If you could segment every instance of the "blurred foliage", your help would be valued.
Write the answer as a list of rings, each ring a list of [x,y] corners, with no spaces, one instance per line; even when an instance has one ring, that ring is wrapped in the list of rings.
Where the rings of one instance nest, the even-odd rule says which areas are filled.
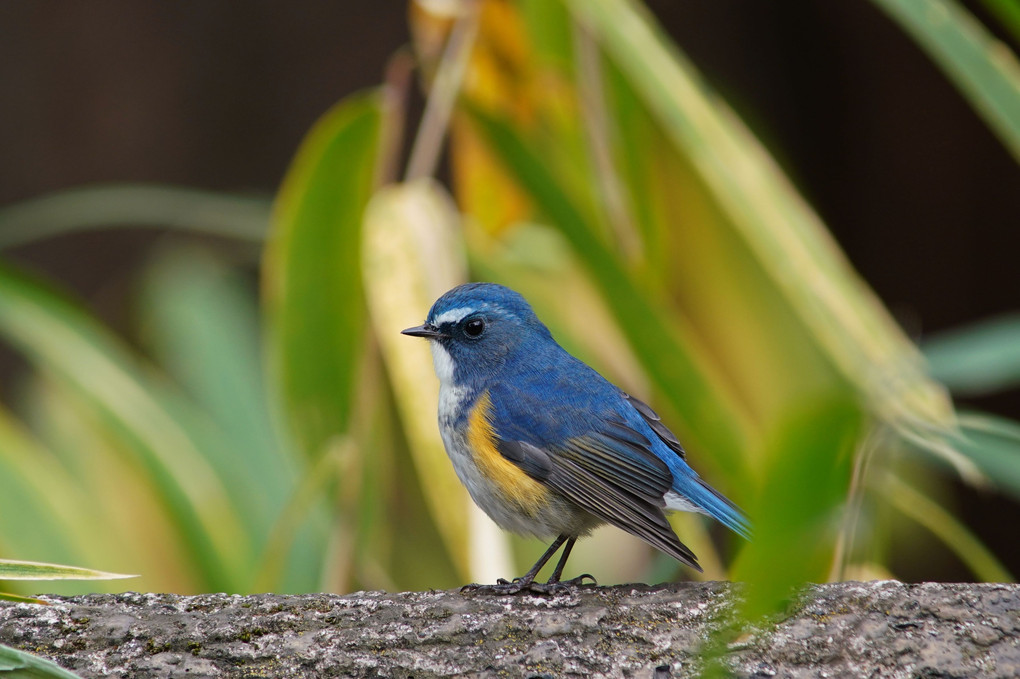
[[[988,415],[956,415],[948,394],[770,155],[641,6],[628,0],[485,0],[480,2],[410,3],[414,58],[428,101],[403,181],[397,181],[407,81],[395,66],[381,88],[349,97],[322,116],[301,145],[274,202],[167,187],[85,187],[0,210],[0,248],[79,229],[131,225],[216,235],[215,242],[168,237],[139,274],[136,333],[120,338],[75,300],[9,265],[0,268],[0,335],[31,367],[0,412],[0,554],[142,573],[139,589],[185,592],[299,591],[444,587],[518,574],[544,546],[503,535],[470,503],[446,459],[435,422],[438,387],[425,344],[400,337],[445,289],[469,279],[500,281],[524,293],[563,346],[656,407],[688,447],[693,465],[755,518],[755,539],[746,546],[693,514],[672,517],[680,535],[700,556],[707,578],[741,577],[753,583],[746,613],[753,619],[778,609],[797,581],[888,575],[894,524],[910,522],[928,530],[982,579],[1013,577],[944,503],[947,474],[1020,498],[1020,426]],[[907,26],[1014,151],[1020,83],[1013,55],[955,3],[929,1],[946,11],[917,15],[898,2],[874,0]],[[971,394],[1016,386],[1015,322],[934,337],[927,345],[936,377]],[[602,582],[698,577],[620,531],[604,530],[578,545],[568,571],[595,572]],[[252,242],[263,244],[260,299],[249,277]],[[431,177],[445,148],[452,168],[452,194]]]
[[[933,375],[956,394],[971,396],[977,396],[1020,387],[1020,314],[1014,313],[982,321],[966,328],[944,332],[924,341],[923,350]]]

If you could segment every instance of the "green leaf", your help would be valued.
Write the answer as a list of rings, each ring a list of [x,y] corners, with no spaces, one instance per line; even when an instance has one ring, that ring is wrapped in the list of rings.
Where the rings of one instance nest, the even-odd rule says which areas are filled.
[[[979,322],[963,328],[942,332],[925,340],[922,347],[933,376],[955,393],[963,395],[982,395],[1020,386],[1020,314],[1010,314]]]
[[[1020,501],[1020,423],[984,413],[968,412],[961,414],[959,418],[962,439],[958,444],[959,449],[977,464],[994,487]]]
[[[0,249],[76,231],[116,227],[146,227],[169,228],[256,242],[263,242],[268,226],[270,203],[264,198],[211,192],[179,187],[153,185],[116,184],[75,188],[20,202],[0,209]]]
[[[833,563],[841,515],[850,485],[854,452],[860,431],[862,416],[858,406],[850,401],[820,399],[787,417],[769,441],[762,465],[757,471],[758,491],[747,509],[754,526],[754,536],[738,557],[732,577],[749,583],[743,609],[746,620],[754,621],[781,610],[795,587],[804,583],[825,581]]]
[[[171,413],[184,407],[183,402],[164,384],[150,377],[114,337],[79,309],[34,281],[0,266],[0,334],[40,369],[49,373],[80,397],[107,427],[150,478],[173,523],[212,589],[234,591],[245,588],[242,580],[250,562],[250,540],[220,480],[196,444],[196,438]]]
[[[0,644],[0,677],[7,679],[81,679],[81,677],[61,667],[52,661]]]
[[[139,577],[136,575],[130,575],[113,573],[79,567],[37,562],[0,559],[0,580],[106,580]]]
[[[947,75],[1016,159],[1020,162],[1020,64],[1009,46],[993,37],[962,5],[952,0],[872,0],[903,28]],[[1013,18],[1017,15],[1014,4]]]
[[[328,439],[346,430],[352,405],[355,370],[367,328],[359,263],[362,213],[372,191],[380,146],[382,99],[376,92],[349,97],[325,114],[315,125],[302,144],[284,180],[273,212],[272,229],[264,260],[263,278],[274,379],[278,382],[291,431],[309,455],[317,455]]]

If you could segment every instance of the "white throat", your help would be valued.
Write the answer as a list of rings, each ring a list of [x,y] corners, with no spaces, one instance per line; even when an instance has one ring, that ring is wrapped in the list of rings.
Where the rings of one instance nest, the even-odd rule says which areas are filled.
[[[440,430],[448,451],[451,449],[454,424],[460,419],[466,400],[468,396],[467,389],[456,384],[453,358],[447,350],[437,341],[433,340],[430,344],[432,352],[435,371],[440,382],[439,397],[439,410],[438,415]]]
[[[433,340],[429,342],[432,353],[435,372],[443,388],[454,387],[454,364],[453,359],[449,352],[441,345],[439,341]]]

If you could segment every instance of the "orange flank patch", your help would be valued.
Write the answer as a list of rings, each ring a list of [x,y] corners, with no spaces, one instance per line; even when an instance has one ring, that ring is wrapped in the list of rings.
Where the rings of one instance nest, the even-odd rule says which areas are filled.
[[[488,392],[483,392],[476,402],[468,421],[467,440],[479,470],[493,485],[507,502],[514,504],[524,513],[533,516],[546,506],[549,500],[549,491],[543,486],[529,476],[512,462],[503,457],[496,448],[494,430],[488,418],[491,402]]]

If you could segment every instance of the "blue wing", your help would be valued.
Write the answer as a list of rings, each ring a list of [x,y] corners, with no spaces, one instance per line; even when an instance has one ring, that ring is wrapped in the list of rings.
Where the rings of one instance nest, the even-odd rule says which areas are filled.
[[[672,477],[664,463],[653,456],[656,464],[645,457],[643,447],[629,440],[631,432],[620,429],[621,436],[598,434],[572,438],[557,446],[542,448],[520,440],[499,440],[496,445],[500,453],[531,475],[590,513],[644,540],[653,546],[701,572],[695,554],[679,540],[666,519],[664,512],[664,495],[669,490]]]
[[[611,405],[622,402],[619,391],[592,371],[599,381],[593,381],[590,375],[575,371],[538,372],[529,379],[506,380],[491,386],[492,424],[498,439],[496,446],[500,453],[530,475],[597,517],[639,537],[682,562],[700,570],[695,556],[676,536],[665,517],[665,496],[672,487],[673,477],[667,464],[651,450],[652,440],[656,435],[645,427],[647,434],[638,431]],[[586,388],[578,389],[579,380]]]
[[[750,539],[751,526],[748,519],[741,509],[704,481],[686,462],[686,454],[677,438],[661,421],[658,415],[645,403],[625,393],[620,392],[644,420],[665,446],[676,453],[676,457],[663,456],[673,476],[672,490],[746,539]]]
[[[546,484],[592,514],[639,537],[682,562],[700,570],[694,554],[679,541],[665,517],[666,499],[671,491],[747,538],[750,525],[740,510],[702,480],[685,461],[685,449],[649,406],[618,389],[589,367],[562,352],[567,364],[561,363],[554,370],[530,371],[492,385],[493,425],[498,438],[497,450],[534,478]]]

